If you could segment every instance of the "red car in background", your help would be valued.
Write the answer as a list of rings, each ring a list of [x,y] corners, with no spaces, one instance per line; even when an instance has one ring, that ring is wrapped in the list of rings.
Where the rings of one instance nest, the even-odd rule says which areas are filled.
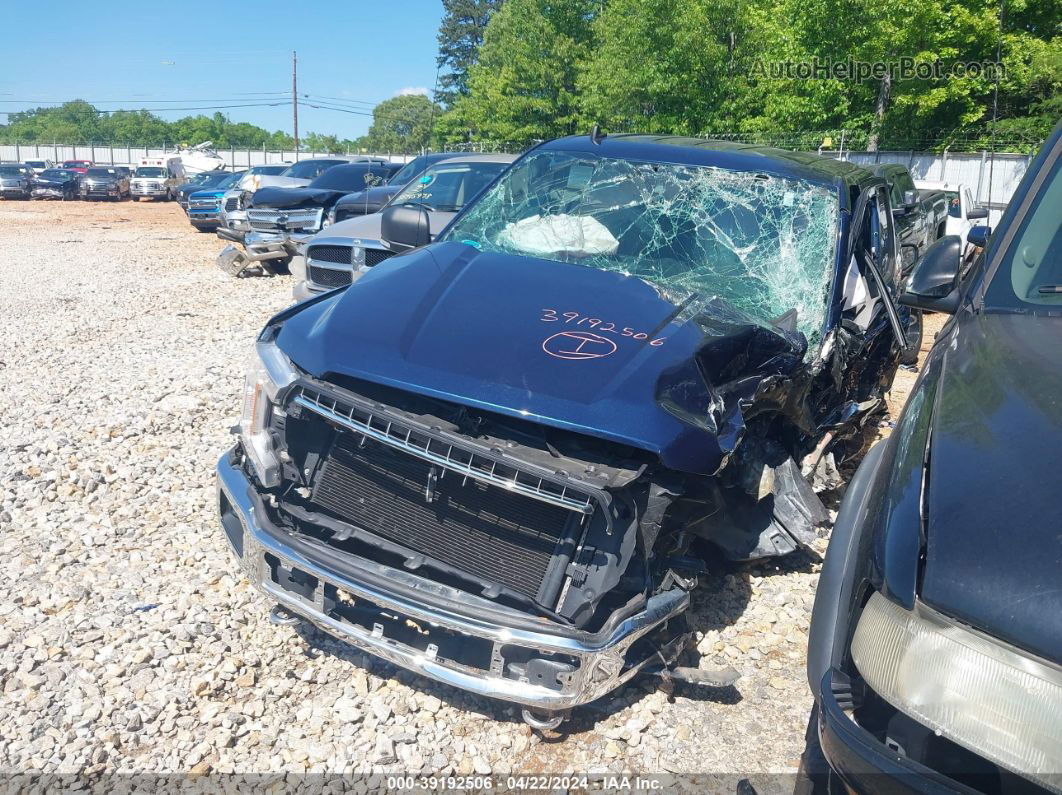
[[[83,175],[87,173],[88,168],[94,165],[93,161],[83,160],[67,160],[62,163],[62,168],[76,172]]]

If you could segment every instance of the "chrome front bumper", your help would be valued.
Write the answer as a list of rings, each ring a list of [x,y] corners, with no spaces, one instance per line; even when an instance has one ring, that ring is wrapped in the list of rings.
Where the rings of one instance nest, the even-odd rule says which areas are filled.
[[[553,713],[598,699],[628,681],[646,666],[670,662],[682,645],[676,639],[661,648],[646,638],[644,644],[635,643],[688,609],[689,593],[676,588],[651,597],[642,611],[627,618],[613,628],[595,634],[554,625],[542,618],[510,623],[489,620],[488,612],[474,605],[480,599],[410,574],[358,559],[344,560],[342,573],[308,554],[284,529],[273,526],[249,479],[235,461],[235,450],[223,454],[217,465],[219,511],[223,528],[244,573],[255,587],[282,607],[361,650],[435,680],[477,694]],[[353,603],[426,629],[422,649],[388,637],[381,622],[366,627],[344,619],[327,608],[326,588],[352,599]],[[506,664],[506,658],[525,659],[530,655],[574,660],[575,668],[556,688],[516,678]],[[482,668],[445,659],[432,639],[433,632],[491,645],[491,653]],[[296,593],[277,581],[278,565],[314,584],[311,595]],[[541,628],[516,625],[541,622]],[[433,597],[417,600],[417,592]]]

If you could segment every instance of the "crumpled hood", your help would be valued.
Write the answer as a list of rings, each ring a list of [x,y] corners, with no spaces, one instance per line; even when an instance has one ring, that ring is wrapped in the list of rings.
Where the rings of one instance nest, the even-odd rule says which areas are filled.
[[[641,279],[587,267],[533,258],[481,252],[460,243],[441,243],[392,259],[372,269],[352,287],[309,305],[284,321],[276,342],[295,363],[320,380],[341,374],[627,444],[658,454],[667,467],[708,474],[720,469],[744,429],[739,407],[770,376],[791,372],[801,364],[805,348],[803,337],[771,329],[716,300],[678,306]]]
[[[329,207],[345,195],[345,191],[300,187],[289,188],[277,187],[266,187],[258,189],[253,195],[250,206],[258,208],[286,209],[304,207]]]
[[[384,185],[371,188],[354,193],[349,193],[336,203],[337,212],[341,210],[349,215],[355,213],[364,215],[377,212],[393,198],[401,190],[403,186]]]
[[[959,325],[954,342],[948,347],[934,409],[927,485],[928,503],[926,563],[921,592],[922,599],[939,610],[1054,661],[1062,663],[1062,523],[1059,519],[1062,477],[1062,319],[1021,315],[981,314]]]

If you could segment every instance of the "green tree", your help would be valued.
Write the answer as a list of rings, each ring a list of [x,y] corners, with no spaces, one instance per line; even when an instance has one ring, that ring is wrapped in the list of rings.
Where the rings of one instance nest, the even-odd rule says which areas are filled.
[[[753,56],[761,53],[762,32],[748,5],[740,0],[612,0],[594,23],[595,44],[579,80],[583,112],[611,129],[695,134],[722,127],[733,128],[735,119],[742,118],[755,109],[746,107],[749,91],[747,75]]]
[[[501,7],[503,0],[443,0],[444,12],[437,37],[439,48],[437,63],[440,69],[447,70],[439,75],[439,85],[435,97],[436,101],[447,106],[452,105],[457,98],[468,94],[468,72],[476,62],[484,33],[493,14]]]
[[[60,142],[87,143],[101,140],[100,121],[100,114],[92,105],[82,100],[74,100],[57,107],[39,108],[9,114],[9,121],[5,128],[5,137],[16,140],[47,142],[55,141]]]
[[[455,115],[447,124],[457,121],[472,130],[474,135],[488,140],[527,141],[573,133],[584,124],[578,108],[577,85],[578,74],[590,48],[594,12],[601,6],[594,0],[509,0],[492,18],[486,30],[478,61],[469,72],[469,96],[459,99],[454,107]]]
[[[332,154],[342,153],[346,151],[346,146],[334,135],[326,135],[314,132],[310,132],[300,139],[300,148],[307,151]]]
[[[373,120],[366,137],[366,146],[372,150],[382,152],[414,152],[428,145],[434,104],[427,97],[420,94],[410,94],[397,96],[380,103],[373,110]]]

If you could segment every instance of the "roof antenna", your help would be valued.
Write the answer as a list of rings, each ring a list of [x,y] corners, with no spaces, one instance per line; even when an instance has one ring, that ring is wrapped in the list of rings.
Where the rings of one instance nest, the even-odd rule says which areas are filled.
[[[595,123],[590,133],[590,139],[593,144],[599,145],[604,137],[606,137],[606,133],[602,132],[599,124]]]

